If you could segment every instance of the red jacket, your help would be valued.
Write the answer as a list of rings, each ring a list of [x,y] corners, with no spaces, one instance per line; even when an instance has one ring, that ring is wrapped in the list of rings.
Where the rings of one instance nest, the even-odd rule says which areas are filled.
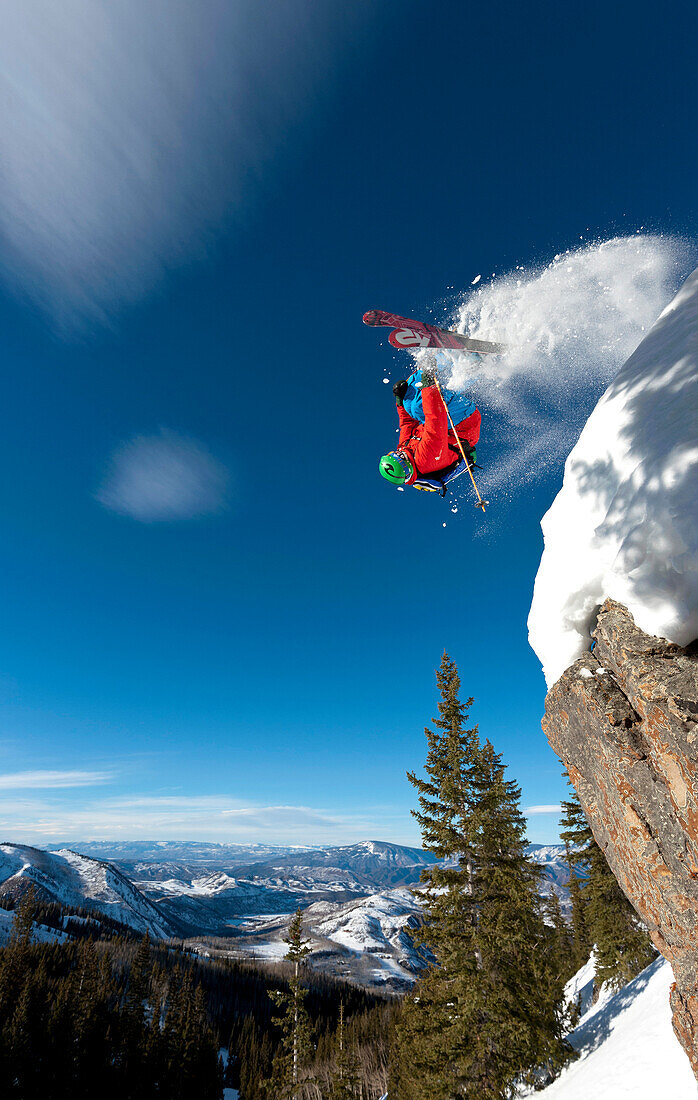
[[[450,427],[444,403],[436,385],[422,388],[422,401],[425,417],[424,425],[412,417],[398,404],[399,436],[397,450],[405,453],[414,467],[413,475],[405,484],[412,484],[420,474],[425,475],[448,468],[462,458],[454,435]],[[481,416],[478,409],[456,426],[457,436],[474,448],[479,439]]]

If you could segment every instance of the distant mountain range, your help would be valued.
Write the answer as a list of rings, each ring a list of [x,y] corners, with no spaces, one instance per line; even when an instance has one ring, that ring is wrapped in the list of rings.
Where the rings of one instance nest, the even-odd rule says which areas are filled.
[[[280,846],[260,844],[244,845],[194,841],[80,841],[71,843],[69,847],[78,849],[83,854],[110,861],[144,861],[148,862],[173,861],[227,862],[231,864],[242,864],[289,854],[316,851],[316,846]],[[50,851],[68,846],[62,845],[48,846]]]
[[[368,841],[349,846],[314,848],[248,846],[190,843],[107,843],[79,844],[79,851],[111,860],[160,911],[170,924],[191,935],[203,934],[232,935],[240,923],[240,918],[287,913],[318,900],[339,904],[388,889],[417,885],[422,868],[434,862],[434,857],[420,849],[383,842]]]
[[[84,909],[104,914],[139,933],[149,932],[154,938],[167,938],[177,935],[177,928],[169,922],[158,906],[151,901],[115,866],[68,849],[50,852],[23,845],[7,843],[0,845],[0,897],[17,900],[32,885],[41,898],[59,903],[67,909]]]
[[[378,841],[331,847],[307,847],[211,844],[196,842],[108,842],[100,841],[47,851],[10,843],[0,845],[0,897],[18,897],[32,883],[42,896],[65,906],[101,912],[138,932],[148,931],[153,938],[188,938],[202,954],[220,953],[271,960],[281,957],[287,949],[282,939],[290,914],[300,905],[305,911],[316,963],[322,969],[369,984],[397,990],[412,981],[418,962],[407,932],[420,921],[420,904],[411,890],[419,884],[421,870],[435,862],[434,856],[421,849]],[[564,911],[569,909],[565,855],[562,845],[532,845],[529,851],[545,870],[540,892],[558,894]]]

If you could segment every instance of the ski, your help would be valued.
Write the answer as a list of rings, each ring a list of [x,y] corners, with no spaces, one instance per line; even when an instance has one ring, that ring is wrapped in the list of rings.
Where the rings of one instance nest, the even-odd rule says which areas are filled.
[[[456,332],[380,310],[369,310],[363,316],[363,323],[372,326],[387,326],[393,329],[388,338],[390,344],[398,349],[420,348],[428,347],[470,351],[485,354],[501,353],[507,348],[504,344],[476,339]]]

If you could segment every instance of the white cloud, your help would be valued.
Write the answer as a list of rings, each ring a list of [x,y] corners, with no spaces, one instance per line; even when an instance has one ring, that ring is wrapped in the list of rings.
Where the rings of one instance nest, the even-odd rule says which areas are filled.
[[[300,141],[299,122],[317,108],[321,83],[324,101],[341,65],[349,66],[348,38],[371,12],[369,0],[313,5],[304,0],[118,0],[5,0],[0,39],[0,260],[9,278],[70,325],[80,316],[102,316],[145,293],[174,263],[206,251],[214,229],[246,205],[278,151]]]
[[[145,794],[69,803],[33,798],[0,799],[0,832],[2,836],[38,844],[83,839],[196,839],[226,842],[296,843],[301,844],[346,843],[383,836],[407,843],[415,843],[404,814],[373,813],[340,814],[320,808],[304,806],[254,804],[223,795],[183,796]]]
[[[524,813],[529,815],[544,814],[561,814],[561,807],[559,803],[555,804],[547,804],[535,805],[525,808]]]
[[[228,485],[228,471],[199,442],[162,430],[158,435],[136,437],[123,444],[112,457],[105,480],[95,496],[107,509],[143,522],[151,522],[193,518],[221,511],[225,507]]]
[[[111,779],[111,774],[104,772],[75,770],[71,771],[45,770],[35,770],[15,773],[0,773],[0,790],[66,788],[98,785],[107,782]]]

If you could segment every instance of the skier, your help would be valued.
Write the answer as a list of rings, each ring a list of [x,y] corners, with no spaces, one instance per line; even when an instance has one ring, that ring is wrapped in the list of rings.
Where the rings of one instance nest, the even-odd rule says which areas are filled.
[[[397,448],[380,459],[379,468],[381,475],[394,485],[408,485],[445,492],[445,483],[462,460],[458,439],[471,468],[475,463],[475,447],[479,439],[481,416],[473,401],[461,393],[443,389],[436,385],[435,366],[427,366],[412,373],[409,379],[398,381],[392,389],[396,399],[399,423],[399,436]],[[446,405],[455,427],[456,435],[450,428]]]

